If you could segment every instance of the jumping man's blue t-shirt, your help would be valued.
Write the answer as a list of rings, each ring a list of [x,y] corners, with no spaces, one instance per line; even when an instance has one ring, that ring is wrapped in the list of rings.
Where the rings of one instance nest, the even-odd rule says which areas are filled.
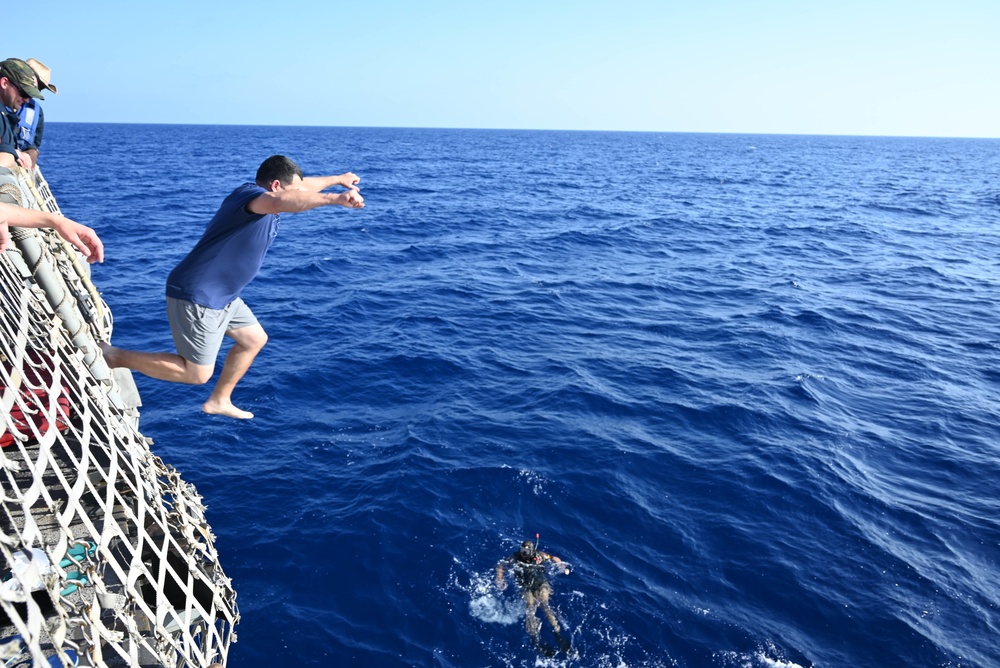
[[[264,258],[278,231],[279,216],[275,214],[254,214],[245,208],[250,202],[267,191],[256,184],[246,183],[235,190],[225,199],[196,245],[168,276],[166,291],[168,297],[185,300],[213,309],[221,309],[240,296],[242,290],[258,273]]]

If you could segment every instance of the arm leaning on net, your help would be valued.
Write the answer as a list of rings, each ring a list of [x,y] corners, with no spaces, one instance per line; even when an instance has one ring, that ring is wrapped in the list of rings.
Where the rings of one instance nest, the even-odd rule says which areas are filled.
[[[91,228],[65,217],[52,213],[23,208],[12,204],[0,203],[0,217],[11,227],[38,228],[52,228],[64,239],[75,246],[91,262],[103,262],[104,256],[103,244],[96,232]],[[0,242],[4,250],[9,243],[9,234],[0,233]]]

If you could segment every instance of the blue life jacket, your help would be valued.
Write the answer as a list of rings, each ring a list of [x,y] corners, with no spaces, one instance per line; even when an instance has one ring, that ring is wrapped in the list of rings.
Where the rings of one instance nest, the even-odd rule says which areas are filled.
[[[19,150],[25,150],[33,145],[38,124],[39,116],[36,99],[31,98],[21,106],[17,113],[18,114],[19,122],[17,133],[17,142]]]

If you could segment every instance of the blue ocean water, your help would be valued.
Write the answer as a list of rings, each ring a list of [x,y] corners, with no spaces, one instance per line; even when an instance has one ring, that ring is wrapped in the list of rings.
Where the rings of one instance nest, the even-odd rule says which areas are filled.
[[[244,294],[271,338],[234,398],[258,417],[244,423],[199,413],[207,388],[172,385],[136,376],[144,401],[142,428],[160,454],[201,491],[243,614],[231,666],[731,666],[1000,666],[1000,429],[998,425],[1000,330],[1000,140],[386,129],[49,124],[41,164],[65,213],[100,230],[109,256],[94,278],[114,312],[116,346],[172,351],[162,298],[165,275],[196,241],[221,199],[272,153],[290,154],[312,175],[356,171],[368,206],[363,210],[327,209],[287,216],[261,273]],[[529,644],[515,587],[497,593],[492,584],[495,563],[537,533],[541,548],[570,562],[572,574],[552,576],[553,602],[579,656],[539,657]]]

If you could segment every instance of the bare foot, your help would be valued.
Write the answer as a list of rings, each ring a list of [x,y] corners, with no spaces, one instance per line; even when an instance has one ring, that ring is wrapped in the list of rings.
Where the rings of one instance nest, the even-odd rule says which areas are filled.
[[[204,403],[202,407],[203,412],[208,414],[221,415],[238,419],[252,419],[255,415],[250,412],[242,410],[238,408],[230,402],[220,402],[213,400],[209,400]]]

